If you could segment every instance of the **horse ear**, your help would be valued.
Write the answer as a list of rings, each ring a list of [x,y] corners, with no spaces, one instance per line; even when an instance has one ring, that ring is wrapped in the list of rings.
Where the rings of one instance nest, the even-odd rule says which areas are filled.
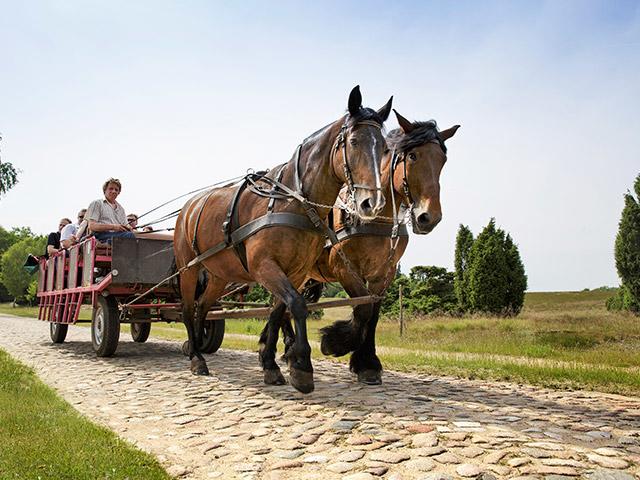
[[[348,105],[349,114],[356,115],[360,109],[362,105],[362,96],[360,91],[359,84],[352,89],[349,96]]]
[[[454,126],[449,128],[449,129],[439,132],[440,138],[441,138],[443,142],[454,136],[456,132],[460,127],[460,125],[456,125]]]
[[[377,111],[378,115],[381,117],[383,122],[385,122],[388,118],[391,111],[393,99],[393,96],[391,96],[388,102],[382,108]]]
[[[404,133],[407,134],[411,133],[415,128],[411,122],[401,115],[394,109],[393,109],[399,124]]]

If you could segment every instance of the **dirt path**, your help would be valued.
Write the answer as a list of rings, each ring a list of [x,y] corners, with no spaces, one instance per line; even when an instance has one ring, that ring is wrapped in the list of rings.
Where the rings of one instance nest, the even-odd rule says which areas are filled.
[[[360,387],[343,364],[315,361],[316,391],[304,397],[289,386],[269,387],[263,385],[256,353],[222,350],[208,358],[211,377],[192,377],[177,342],[154,340],[140,346],[123,337],[116,358],[98,360],[91,349],[89,329],[70,327],[67,344],[52,346],[48,338],[48,324],[29,319],[0,315],[0,347],[36,370],[41,378],[84,414],[142,448],[156,455],[172,474],[186,478],[303,478],[359,480],[382,477],[390,479],[505,478],[549,478],[578,477],[621,480],[637,478],[640,471],[640,399],[587,392],[560,392],[513,384],[385,372],[383,387]]]

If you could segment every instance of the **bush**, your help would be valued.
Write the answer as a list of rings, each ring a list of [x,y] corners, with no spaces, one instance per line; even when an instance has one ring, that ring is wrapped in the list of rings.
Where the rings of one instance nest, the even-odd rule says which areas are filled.
[[[426,315],[434,313],[452,312],[456,310],[457,306],[454,290],[454,274],[441,267],[433,266],[417,266],[412,268],[408,277],[402,274],[398,274],[387,291],[381,307],[382,314],[395,315],[399,313],[399,291],[401,284],[403,289],[403,305],[408,313],[418,315]]]
[[[640,312],[640,305],[637,299],[636,300],[626,287],[627,286],[621,285],[614,296],[610,297],[606,302],[606,308],[611,311],[625,311]]]

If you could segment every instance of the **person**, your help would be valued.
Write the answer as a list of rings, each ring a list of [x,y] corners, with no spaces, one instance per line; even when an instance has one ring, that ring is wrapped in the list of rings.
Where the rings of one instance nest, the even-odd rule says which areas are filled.
[[[137,228],[138,220],[138,216],[133,213],[131,213],[127,215],[127,221],[132,230],[138,229]]]
[[[121,184],[119,180],[114,178],[109,178],[103,185],[104,198],[93,201],[89,206],[85,215],[88,222],[89,228],[98,241],[110,243],[114,237],[124,238],[135,238],[128,223],[124,208],[115,200],[121,192]]]
[[[58,231],[50,233],[47,240],[46,251],[45,249],[44,257],[48,259],[52,255],[56,254],[60,249],[60,243],[61,231],[66,225],[71,224],[71,220],[67,218],[64,218],[60,220],[58,227]]]
[[[60,243],[63,248],[68,248],[78,242],[86,230],[87,222],[84,220],[87,209],[82,209],[78,212],[77,219],[77,224],[70,223],[63,228],[60,235]]]

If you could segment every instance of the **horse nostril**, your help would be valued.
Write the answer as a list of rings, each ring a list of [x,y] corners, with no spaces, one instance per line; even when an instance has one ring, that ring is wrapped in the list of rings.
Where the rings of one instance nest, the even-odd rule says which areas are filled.
[[[425,226],[429,225],[431,221],[431,217],[430,217],[429,213],[426,212],[421,214],[417,217],[417,221],[419,225]]]
[[[371,200],[368,198],[364,200],[363,200],[360,205],[360,208],[363,213],[369,214],[372,210]]]

